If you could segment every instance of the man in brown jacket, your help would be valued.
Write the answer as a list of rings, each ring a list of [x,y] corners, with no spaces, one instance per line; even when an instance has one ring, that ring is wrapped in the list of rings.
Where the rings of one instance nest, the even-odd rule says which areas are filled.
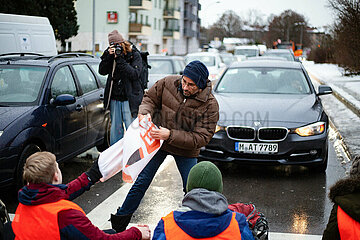
[[[118,232],[123,231],[129,223],[132,215],[139,205],[141,200],[153,179],[158,169],[163,162],[167,155],[172,155],[175,159],[177,166],[182,178],[184,192],[186,192],[186,183],[189,171],[197,162],[197,157],[201,147],[205,146],[211,139],[215,131],[216,124],[219,118],[219,109],[217,101],[211,92],[211,84],[208,79],[209,73],[205,65],[199,61],[193,61],[187,65],[182,76],[175,75],[166,77],[156,82],[150,90],[145,94],[139,109],[139,120],[149,114],[154,122],[160,128],[151,132],[152,138],[165,140],[161,148],[139,175],[129,192],[122,206],[117,211],[116,215],[111,215],[111,219],[112,227]]]

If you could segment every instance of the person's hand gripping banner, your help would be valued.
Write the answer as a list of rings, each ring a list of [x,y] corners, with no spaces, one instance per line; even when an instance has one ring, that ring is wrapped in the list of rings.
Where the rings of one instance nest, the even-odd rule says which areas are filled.
[[[150,116],[145,116],[139,123],[139,118],[135,119],[127,130],[123,138],[100,154],[99,159],[99,168],[103,176],[101,181],[105,181],[120,171],[123,170],[122,176],[124,181],[132,183],[148,163],[161,147],[163,140],[155,140],[150,135],[151,128],[158,128],[150,121]]]

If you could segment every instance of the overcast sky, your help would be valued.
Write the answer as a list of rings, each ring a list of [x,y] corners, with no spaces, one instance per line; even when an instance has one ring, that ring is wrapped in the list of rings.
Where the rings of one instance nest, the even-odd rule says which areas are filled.
[[[334,22],[334,11],[328,7],[328,0],[252,0],[199,0],[202,9],[199,13],[202,26],[207,26],[212,24],[219,19],[220,16],[227,10],[233,10],[241,17],[246,17],[250,9],[254,9],[262,14],[265,22],[270,15],[271,14],[280,15],[285,10],[290,9],[304,16],[310,26],[319,27],[330,25]]]

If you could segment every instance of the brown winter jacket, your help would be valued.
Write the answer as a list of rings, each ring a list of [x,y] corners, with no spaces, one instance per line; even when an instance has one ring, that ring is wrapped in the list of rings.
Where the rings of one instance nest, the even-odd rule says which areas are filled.
[[[200,92],[193,98],[185,98],[179,89],[181,81],[181,76],[173,75],[164,78],[156,82],[152,88],[145,94],[139,109],[139,114],[145,115],[150,113],[153,121],[157,126],[161,126],[170,130],[170,134],[169,139],[165,141],[161,149],[172,154],[188,157],[198,157],[201,147],[205,146],[211,139],[214,134],[217,122],[219,118],[219,107],[217,101],[211,92],[211,84],[209,80],[206,88]]]

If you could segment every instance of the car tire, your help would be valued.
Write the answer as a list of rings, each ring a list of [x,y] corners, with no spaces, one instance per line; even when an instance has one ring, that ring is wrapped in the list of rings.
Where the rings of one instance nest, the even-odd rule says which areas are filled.
[[[23,187],[24,186],[23,175],[23,168],[27,158],[31,155],[37,152],[40,152],[41,150],[41,149],[38,145],[34,144],[29,144],[25,146],[20,156],[18,166],[17,168],[15,182],[16,180],[16,188],[17,190]]]
[[[103,152],[105,150],[110,147],[110,136],[111,122],[109,118],[106,124],[106,126],[104,138],[104,142],[101,144],[96,146],[96,147],[99,152]]]

